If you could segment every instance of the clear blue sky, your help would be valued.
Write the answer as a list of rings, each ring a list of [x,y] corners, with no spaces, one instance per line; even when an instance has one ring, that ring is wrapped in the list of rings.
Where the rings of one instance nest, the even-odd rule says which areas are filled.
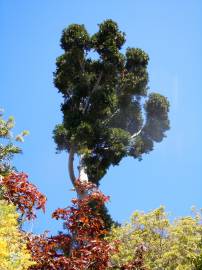
[[[13,115],[16,119],[16,132],[26,128],[31,132],[23,145],[24,153],[16,158],[14,163],[18,169],[28,173],[32,182],[37,185],[39,189],[47,195],[48,199],[46,216],[40,214],[38,220],[34,222],[33,231],[38,233],[48,229],[54,233],[62,228],[60,222],[51,220],[50,215],[55,208],[68,205],[74,194],[70,191],[71,187],[67,172],[67,154],[56,155],[54,143],[52,139],[52,131],[55,125],[61,121],[60,104],[62,100],[53,85],[53,73],[55,69],[55,60],[62,52],[59,46],[59,41],[62,29],[72,23],[83,23],[91,34],[98,29],[97,24],[108,18],[115,20],[126,34],[127,39],[126,46],[140,47],[150,55],[149,71],[150,81],[150,91],[157,91],[167,96],[171,105],[170,113],[171,129],[167,134],[167,138],[161,143],[155,145],[155,150],[143,158],[142,163],[132,159],[124,159],[118,167],[112,167],[102,181],[101,188],[106,194],[111,196],[111,202],[109,208],[113,218],[121,222],[126,221],[135,209],[148,211],[162,205],[175,217],[189,214],[192,204],[202,208],[202,159],[201,155],[202,145],[202,81],[201,77],[202,63],[202,21],[201,16],[202,4],[201,0],[173,0],[167,1],[155,0],[151,1],[147,0],[104,0],[100,1],[86,0],[76,0],[72,1],[62,0],[40,0],[30,1],[0,0],[0,34],[1,38],[0,65],[1,88],[0,93],[0,107],[5,108],[6,116]],[[30,229],[31,223],[26,227]]]

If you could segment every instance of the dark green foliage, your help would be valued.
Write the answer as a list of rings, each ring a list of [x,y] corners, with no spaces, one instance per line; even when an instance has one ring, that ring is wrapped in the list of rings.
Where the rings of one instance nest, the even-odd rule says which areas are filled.
[[[148,95],[148,76],[147,67],[149,59],[148,55],[140,49],[136,48],[127,48],[125,55],[120,51],[125,41],[125,34],[119,30],[118,25],[111,20],[107,20],[100,24],[98,32],[91,36],[87,32],[84,25],[73,24],[64,30],[61,39],[61,46],[64,50],[64,54],[57,58],[56,65],[56,71],[54,75],[54,82],[59,92],[64,96],[64,101],[61,107],[63,114],[63,121],[62,125],[57,125],[54,131],[54,137],[58,150],[69,150],[73,148],[75,153],[84,155],[82,159],[90,181],[97,183],[105,174],[110,165],[117,165],[123,157],[130,156],[141,159],[143,153],[149,153],[153,148],[154,142],[161,142],[165,136],[165,132],[169,129],[169,122],[168,118],[169,104],[166,98],[159,94],[153,93]],[[91,58],[91,52],[95,52],[100,56],[96,59]]]
[[[53,130],[54,135],[54,139],[57,145],[57,150],[60,151],[66,149],[69,151],[70,147],[68,138],[68,130],[63,127],[65,126],[61,124],[57,124],[59,125],[56,125],[54,131]]]
[[[64,29],[61,40],[61,47],[66,51],[68,51],[74,49],[79,50],[77,49],[83,50],[87,50],[90,46],[90,38],[84,26],[84,25],[73,24],[68,27],[69,28]]]

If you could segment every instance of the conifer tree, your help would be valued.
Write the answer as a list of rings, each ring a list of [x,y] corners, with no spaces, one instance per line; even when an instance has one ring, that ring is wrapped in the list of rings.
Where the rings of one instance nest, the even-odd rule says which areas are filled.
[[[118,165],[122,158],[129,156],[141,160],[143,154],[146,154],[153,150],[154,142],[161,142],[165,136],[165,132],[169,129],[169,121],[168,117],[169,105],[167,98],[157,93],[148,93],[148,74],[147,67],[149,59],[148,55],[142,50],[138,48],[127,48],[125,53],[121,50],[125,42],[125,33],[119,30],[117,23],[111,20],[106,20],[99,25],[99,29],[97,33],[90,35],[83,25],[75,24],[71,24],[63,31],[61,39],[61,47],[65,52],[56,59],[56,70],[54,74],[54,84],[63,97],[63,102],[61,105],[61,110],[63,114],[63,122],[55,126],[54,133],[54,139],[57,145],[57,151],[66,150],[69,154],[68,168],[71,180],[74,185],[76,179],[73,161],[76,154],[80,157],[79,176],[80,180],[88,180],[98,185],[100,180],[106,173],[110,165]]]

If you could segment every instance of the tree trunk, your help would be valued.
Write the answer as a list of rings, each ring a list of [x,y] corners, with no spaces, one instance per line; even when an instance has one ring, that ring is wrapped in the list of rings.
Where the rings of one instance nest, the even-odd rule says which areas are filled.
[[[79,179],[82,183],[87,182],[89,181],[87,173],[85,171],[85,166],[83,164],[83,155],[80,156],[79,172]],[[81,199],[85,198],[86,195],[87,197],[87,193],[85,192],[81,193],[76,193],[79,195],[77,195],[79,199]]]
[[[82,193],[78,191],[75,185],[75,182],[77,179],[75,176],[74,169],[74,156],[75,152],[74,150],[74,146],[71,146],[69,153],[68,164],[68,170],[71,181],[77,193],[77,197],[80,199],[83,199],[88,194],[84,192]],[[79,177],[77,178],[82,182],[88,182],[88,176],[85,171],[85,168],[82,161],[83,157],[83,155],[82,154],[80,158],[79,171]]]
[[[74,152],[75,154],[74,150],[74,146],[71,146],[70,148],[68,162],[68,170],[71,181],[73,185],[73,187],[76,179],[74,172]]]
[[[89,180],[88,181],[88,176],[86,172],[85,171],[86,168],[85,167],[83,164],[83,159],[84,155],[81,155],[80,159],[79,170],[79,180],[82,182],[88,182]]]

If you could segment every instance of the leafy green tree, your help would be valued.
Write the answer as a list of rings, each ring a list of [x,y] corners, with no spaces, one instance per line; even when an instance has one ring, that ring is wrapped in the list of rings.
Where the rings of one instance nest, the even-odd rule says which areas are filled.
[[[201,223],[202,219],[199,213],[192,217],[188,216],[177,219],[172,223],[169,221],[168,216],[163,207],[161,207],[148,213],[140,212],[137,211],[132,215],[131,222],[120,227],[113,228],[111,234],[108,238],[111,242],[118,241],[119,245],[119,252],[112,256],[111,260],[113,265],[121,265],[125,263],[129,263],[132,259],[134,255],[134,251],[138,246],[142,244],[147,248],[144,257],[145,266],[149,270],[199,270],[201,266],[201,257],[198,255],[202,253],[201,245],[202,229]]]
[[[75,24],[70,25],[63,31],[61,39],[61,46],[64,52],[61,56],[57,58],[56,64],[57,68],[54,74],[54,82],[56,87],[63,96],[64,100],[61,106],[61,110],[63,114],[63,122],[55,127],[54,132],[54,139],[57,145],[58,151],[64,150],[69,153],[69,174],[73,184],[74,185],[76,179],[73,164],[75,153],[80,157],[79,176],[80,180],[88,180],[98,185],[100,180],[106,173],[110,165],[118,165],[122,158],[129,156],[141,160],[143,154],[148,153],[153,150],[154,142],[161,142],[165,136],[165,132],[169,129],[169,121],[168,117],[169,105],[167,98],[157,93],[152,93],[148,94],[148,74],[147,67],[149,59],[148,55],[142,50],[138,48],[127,48],[125,54],[121,49],[125,42],[125,34],[119,30],[117,23],[111,20],[106,20],[100,24],[98,32],[91,36],[89,34],[83,25]]]

